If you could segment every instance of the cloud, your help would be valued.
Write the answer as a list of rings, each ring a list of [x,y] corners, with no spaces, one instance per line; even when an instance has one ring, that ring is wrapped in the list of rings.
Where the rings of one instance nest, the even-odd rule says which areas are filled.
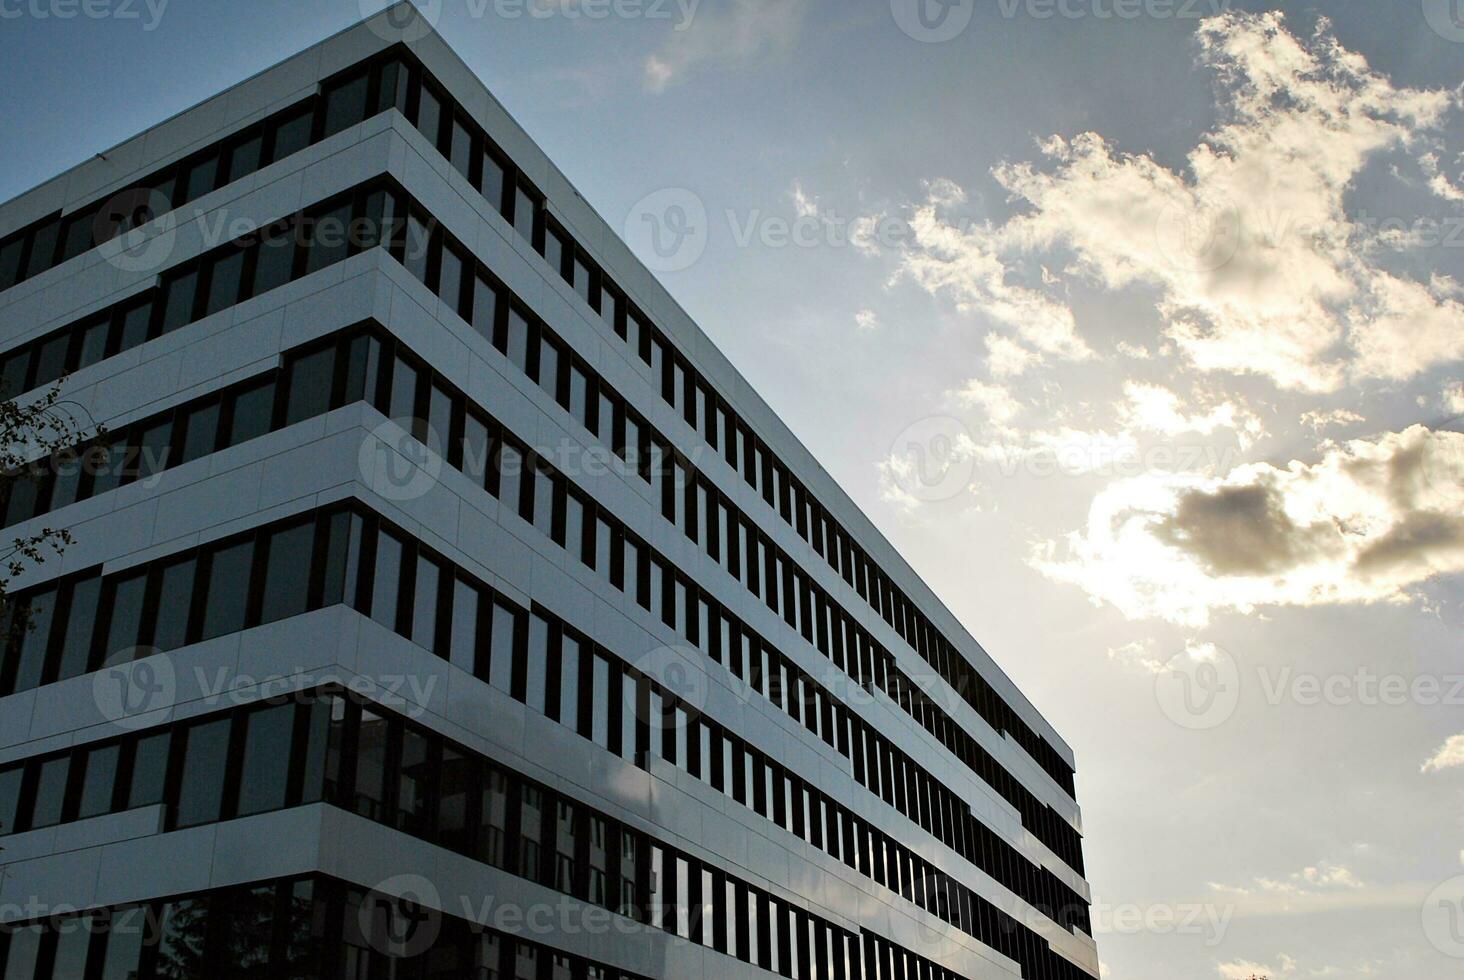
[[[1332,410],[1313,410],[1304,412],[1300,418],[1301,425],[1308,427],[1315,433],[1327,428],[1345,426],[1366,421],[1364,416],[1350,410],[1341,408]]]
[[[1432,192],[1445,200],[1457,203],[1464,202],[1464,189],[1450,180],[1442,171],[1437,153],[1426,153],[1420,157],[1420,164]]]
[[[1444,411],[1452,418],[1457,418],[1464,415],[1464,383],[1457,379],[1452,379],[1444,384],[1440,397],[1440,403]]]
[[[715,10],[702,10],[669,35],[660,50],[646,59],[643,72],[644,85],[649,91],[660,93],[698,67],[707,66],[726,68],[754,61],[770,53],[786,51],[797,37],[810,0],[731,0],[728,4]]]
[[[1218,964],[1217,969],[1220,977],[1224,980],[1250,980],[1263,977],[1277,978],[1295,973],[1297,965],[1295,959],[1284,953],[1279,955],[1279,968],[1244,960],[1239,960]]]
[[[928,185],[926,201],[915,209],[910,225],[912,247],[902,253],[893,282],[908,278],[933,295],[948,295],[961,313],[978,313],[1017,332],[1018,337],[1038,351],[1061,359],[1079,361],[1091,359],[1094,353],[1077,333],[1073,314],[1066,304],[1051,299],[1039,290],[1012,281],[1001,255],[1000,233],[989,225],[967,225],[943,218],[940,212],[965,200],[964,192],[950,181],[940,180]]]
[[[855,322],[858,329],[862,331],[871,331],[876,330],[879,326],[879,320],[875,311],[866,308],[858,311],[855,315]]]
[[[987,365],[992,374],[997,377],[1008,377],[1019,376],[1042,361],[1041,355],[1028,349],[1004,334],[993,332],[985,336],[985,345],[987,349]]]
[[[1397,87],[1324,31],[1305,41],[1288,32],[1283,15],[1230,12],[1204,20],[1197,31],[1201,62],[1218,77],[1223,122],[1189,152],[1183,173],[1172,170],[1145,154],[1126,154],[1095,132],[1043,141],[1041,163],[1003,163],[993,175],[1022,211],[1002,224],[963,227],[941,217],[941,203],[932,198],[914,209],[915,247],[902,256],[901,273],[931,292],[951,295],[958,307],[1009,325],[1040,352],[1080,359],[1089,355],[1067,303],[1015,278],[1023,259],[1064,250],[1073,255],[1067,271],[1115,291],[1137,286],[1154,292],[1164,335],[1193,367],[1203,371],[1262,375],[1284,389],[1330,392],[1357,378],[1407,379],[1434,365],[1464,357],[1464,309],[1445,280],[1406,280],[1375,265],[1368,236],[1352,222],[1345,208],[1348,191],[1368,163],[1439,127],[1456,100],[1449,92]]]
[[[1176,393],[1161,386],[1130,381],[1124,387],[1126,402],[1119,411],[1125,425],[1132,430],[1154,432],[1170,436],[1186,433],[1210,434],[1221,428],[1236,432],[1242,448],[1247,448],[1266,433],[1260,419],[1246,408],[1228,400],[1212,406],[1203,414],[1186,414],[1180,398]]]
[[[1436,576],[1464,570],[1464,434],[1414,427],[1368,440],[1324,444],[1317,463],[1291,462],[1283,468],[1266,463],[1246,464],[1223,476],[1154,472],[1112,483],[1094,498],[1085,527],[1060,541],[1046,541],[1033,551],[1031,563],[1053,580],[1078,585],[1097,604],[1109,604],[1132,619],[1157,618],[1192,627],[1204,626],[1216,610],[1254,611],[1257,607],[1412,601],[1413,587]]]
[[[1422,773],[1437,772],[1452,768],[1464,766],[1464,733],[1450,737],[1422,767]],[[1461,853],[1461,859],[1464,859],[1464,853]]]

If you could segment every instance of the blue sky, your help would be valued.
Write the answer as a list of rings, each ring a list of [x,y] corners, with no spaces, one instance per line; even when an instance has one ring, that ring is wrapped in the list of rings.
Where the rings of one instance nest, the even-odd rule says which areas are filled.
[[[1076,748],[1102,961],[1113,980],[1189,977],[1457,977],[1460,959],[1432,916],[1438,899],[1464,892],[1464,723],[1460,632],[1464,625],[1464,438],[1455,419],[1464,413],[1464,26],[1456,0],[1271,5],[1210,0],[989,0],[952,39],[924,42],[900,27],[907,0],[734,0],[596,7],[591,0],[542,0],[535,17],[513,0],[445,0],[428,6],[441,32],[614,227],[627,227],[668,190],[705,211],[705,250],[662,280]],[[60,18],[54,0],[0,1],[2,200],[380,8],[381,2],[94,3],[107,16]]]

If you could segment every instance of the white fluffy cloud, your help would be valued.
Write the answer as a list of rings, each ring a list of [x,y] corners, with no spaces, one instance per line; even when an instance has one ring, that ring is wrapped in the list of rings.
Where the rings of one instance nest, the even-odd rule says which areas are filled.
[[[1042,143],[1043,162],[1002,165],[994,176],[1024,210],[1003,224],[964,226],[942,217],[943,208],[961,198],[943,183],[913,214],[915,247],[902,256],[902,275],[1014,330],[1023,341],[1043,354],[1079,359],[1091,356],[1066,302],[1041,283],[1020,282],[1020,262],[1065,248],[1073,257],[1068,269],[1112,290],[1138,286],[1155,291],[1164,335],[1198,370],[1259,374],[1288,389],[1329,392],[1356,378],[1406,379],[1436,364],[1464,357],[1464,309],[1447,280],[1407,280],[1377,265],[1368,239],[1347,214],[1346,195],[1363,168],[1381,155],[1407,148],[1419,133],[1438,129],[1456,100],[1449,92],[1397,87],[1324,32],[1307,41],[1288,32],[1282,15],[1231,12],[1205,20],[1197,31],[1201,59],[1220,79],[1224,122],[1189,152],[1185,172],[1174,171],[1147,155],[1124,153],[1094,132]]]
[[[1464,733],[1450,737],[1421,768],[1423,772],[1436,772],[1451,768],[1464,767]]]
[[[1096,603],[1112,605],[1131,618],[1160,618],[1188,626],[1204,626],[1216,610],[1250,611],[1263,606],[1410,601],[1413,586],[1439,575],[1464,571],[1464,434],[1414,427],[1374,439],[1325,444],[1317,463],[1247,464],[1221,476],[1156,472],[1112,483],[1093,500],[1086,528],[1038,548],[1031,562],[1052,579],[1082,587]]]

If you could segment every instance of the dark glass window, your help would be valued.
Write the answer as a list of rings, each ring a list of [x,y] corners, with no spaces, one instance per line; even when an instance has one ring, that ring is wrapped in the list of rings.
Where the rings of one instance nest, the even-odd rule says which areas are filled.
[[[541,387],[550,398],[557,401],[558,395],[558,382],[560,353],[558,347],[547,335],[541,334],[539,349],[538,380]]]
[[[364,399],[374,401],[376,394],[381,344],[373,337],[355,337],[350,343],[344,388],[344,404]]]
[[[415,835],[423,835],[427,828],[426,824],[428,813],[428,787],[434,781],[428,742],[422,733],[408,727],[402,734],[402,739],[397,792],[397,825],[404,830]]]
[[[363,72],[357,76],[336,84],[325,95],[325,109],[324,136],[328,137],[363,121],[366,117],[369,76]]]
[[[184,759],[178,797],[175,826],[186,827],[216,821],[220,817],[224,785],[229,776],[228,753],[231,722],[227,717],[192,726],[186,733]]]
[[[18,281],[20,259],[23,247],[23,238],[16,238],[0,246],[0,289],[8,289]]]
[[[84,758],[84,772],[78,818],[83,819],[111,812],[120,747],[116,744],[90,750]]]
[[[152,645],[163,651],[179,648],[187,642],[187,629],[194,583],[196,561],[191,557],[163,568],[160,573],[159,595],[156,626]]]
[[[274,532],[270,537],[263,593],[262,622],[270,622],[306,611],[314,532],[314,523],[307,523]]]
[[[450,442],[453,400],[446,390],[434,383],[431,387],[429,395],[429,404],[428,421],[432,436],[430,448],[439,453],[445,455]]]
[[[192,322],[198,272],[194,269],[172,278],[166,284],[164,288],[163,314],[161,332],[165,334]]]
[[[170,738],[167,732],[140,738],[135,747],[131,781],[128,798],[128,809],[161,803],[163,799],[170,744]]]
[[[257,296],[290,282],[296,242],[295,233],[291,228],[261,242],[257,249],[257,262],[250,296]]]
[[[63,680],[83,674],[87,669],[102,582],[100,574],[76,581],[72,587],[70,604],[61,651],[58,680]]]
[[[455,583],[452,610],[452,623],[449,655],[451,662],[460,669],[471,673],[474,668],[478,639],[478,623],[480,614],[481,594],[477,586],[465,579],[459,578]]]
[[[460,117],[453,117],[450,146],[450,161],[453,167],[459,171],[464,178],[471,179],[472,137],[465,121]]]
[[[508,782],[505,772],[495,766],[490,766],[485,778],[481,803],[483,839],[481,853],[486,862],[498,867],[506,866],[505,848],[508,811]]]
[[[561,235],[557,230],[551,228],[546,230],[544,256],[547,264],[557,273],[562,275],[565,250],[565,244]]]
[[[8,398],[16,396],[24,391],[30,358],[28,349],[22,349],[8,355],[0,367],[0,385],[3,385],[3,396]]]
[[[524,184],[520,183],[515,185],[515,197],[513,223],[516,231],[527,241],[532,243],[537,204],[536,199]]]
[[[479,333],[491,342],[493,338],[496,317],[497,303],[496,289],[485,279],[478,275],[475,279],[474,294],[472,308],[472,325]]]
[[[184,433],[181,451],[178,461],[181,464],[203,457],[215,451],[217,439],[220,410],[220,403],[215,401],[190,410],[184,423]]]
[[[105,358],[107,342],[111,323],[107,320],[102,320],[91,324],[83,329],[78,362],[78,369],[84,368],[99,362]]]
[[[253,543],[246,540],[217,550],[212,554],[204,612],[202,639],[208,639],[240,630],[244,624],[250,578]]]
[[[437,828],[439,839],[446,846],[457,851],[466,851],[470,844],[467,834],[468,830],[469,806],[475,783],[476,765],[474,760],[463,755],[450,747],[444,747],[440,767],[440,795],[438,803]]]
[[[149,426],[136,437],[139,451],[136,461],[136,477],[141,480],[167,468],[171,446],[171,420],[166,420]]]
[[[56,825],[61,819],[69,770],[69,757],[62,756],[40,763],[30,826],[35,829]]]
[[[274,400],[274,381],[270,380],[239,392],[233,397],[232,416],[226,447],[235,445],[270,432]]]
[[[403,554],[403,544],[394,536],[384,531],[378,535],[371,612],[371,617],[391,630],[396,630],[401,565]]]
[[[439,279],[438,294],[445,305],[455,313],[461,309],[461,296],[463,260],[452,247],[444,247],[442,251]]]
[[[51,267],[55,252],[60,229],[59,219],[46,223],[34,232],[30,256],[28,257],[26,278],[32,277]]]
[[[442,101],[428,86],[423,85],[420,90],[420,95],[416,126],[434,147],[438,145],[440,136],[442,109]]]
[[[354,603],[357,583],[362,518],[356,514],[336,513],[330,519],[323,588],[323,603],[329,605],[345,601]]]
[[[25,612],[19,625],[19,658],[14,691],[24,691],[38,687],[41,681],[52,626],[56,595],[56,589],[52,587],[32,596],[26,601]]]
[[[152,308],[151,301],[144,301],[122,312],[121,338],[119,344],[119,350],[128,350],[145,342],[148,338]]]
[[[561,670],[558,715],[559,722],[572,731],[579,732],[579,685],[581,657],[581,643],[575,638],[567,633],[561,638]]]
[[[493,208],[502,214],[504,210],[504,197],[505,169],[492,150],[486,150],[482,158],[482,170],[480,191]]]
[[[508,348],[507,353],[509,360],[521,371],[527,374],[528,340],[528,322],[516,309],[510,308],[508,318]]]
[[[254,172],[260,164],[263,137],[262,133],[257,133],[236,143],[232,148],[229,158],[228,182],[236,181]]]
[[[238,816],[244,816],[281,808],[285,805],[294,718],[294,705],[286,704],[251,713],[247,718],[244,757],[240,774]]]
[[[412,639],[417,644],[431,650],[436,650],[436,632],[439,591],[442,575],[440,566],[425,555],[419,555],[417,566],[412,627]]]
[[[111,597],[109,605],[111,616],[106,648],[105,652],[109,659],[122,652],[131,650],[137,645],[146,592],[146,573],[138,572],[110,582]],[[131,655],[119,658],[117,662],[126,662],[135,658]]]
[[[65,362],[70,339],[69,333],[63,333],[45,341],[37,348],[36,359],[36,376],[30,387],[45,386],[59,378],[65,373]]]
[[[217,154],[211,154],[204,159],[196,161],[187,167],[182,181],[183,193],[179,203],[186,203],[197,199],[210,192],[215,188],[219,162]]]
[[[276,130],[273,151],[273,160],[280,160],[310,145],[313,112],[309,103],[303,103],[293,114],[281,121]]]
[[[332,345],[295,360],[291,365],[285,424],[290,425],[326,412],[329,408],[336,349]]]
[[[106,942],[105,953],[100,980],[132,980],[137,977],[142,945],[146,935],[144,909],[136,906],[113,911],[110,917],[110,927]]]
[[[6,967],[5,980],[33,980],[36,974],[43,933],[41,926],[30,926],[13,931],[10,935],[9,947]]]
[[[24,769],[18,766],[0,772],[0,836],[14,832],[17,815]]]
[[[398,355],[394,362],[389,410],[388,415],[409,431],[414,430],[409,421],[416,418],[416,396],[419,379],[419,371]]]
[[[314,272],[342,260],[347,256],[349,248],[352,210],[348,202],[339,205],[324,213],[310,219],[310,247],[308,251],[307,272]]]
[[[371,819],[381,819],[384,815],[385,790],[387,774],[387,751],[389,742],[390,726],[387,720],[367,711],[362,711],[358,739],[355,800],[355,811]]]
[[[98,216],[96,212],[72,214],[66,218],[63,233],[61,254],[57,258],[58,262],[63,262],[79,255],[88,250],[95,244],[92,231]]]
[[[415,214],[410,214],[407,219],[403,263],[408,271],[417,279],[426,283],[428,266],[431,249],[431,233],[429,227]]]
[[[224,256],[213,263],[205,312],[205,316],[224,310],[236,304],[239,300],[245,254],[241,249]]]

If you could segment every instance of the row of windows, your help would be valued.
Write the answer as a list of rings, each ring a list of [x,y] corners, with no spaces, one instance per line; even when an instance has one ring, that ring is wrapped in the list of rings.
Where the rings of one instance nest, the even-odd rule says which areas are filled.
[[[923,861],[731,735],[650,689],[618,659],[540,609],[530,615],[372,516],[331,508],[106,577],[89,572],[19,598],[13,608],[30,609],[34,626],[7,662],[7,675],[44,679],[131,658],[343,600],[638,766],[651,750],[884,885],[910,897],[916,882],[938,877]],[[163,785],[172,786],[170,822],[184,826],[258,809],[247,781],[236,798],[219,781],[183,794],[182,772],[253,772],[246,759],[289,758],[290,752],[247,753],[245,735],[217,728],[194,737],[192,752],[118,744],[83,756],[36,760],[0,773],[0,828],[21,831],[162,800]],[[1064,927],[1088,929],[1086,907],[1049,872],[1033,866],[972,816],[969,809],[899,752],[881,750],[876,732],[855,726],[856,779],[923,824]],[[811,680],[786,670],[753,637],[748,682],[795,716],[833,727],[832,702],[821,702]],[[725,638],[729,664],[742,661],[742,631],[713,621],[708,633]],[[282,715],[266,730],[283,739],[303,737],[303,716],[291,728]],[[129,782],[133,771],[170,778],[141,790]],[[299,771],[271,805],[301,796]],[[839,745],[847,752],[849,741],[841,706]],[[132,761],[140,750],[154,764],[137,768]],[[965,891],[941,875],[942,889]],[[653,745],[652,732],[674,732]]]
[[[66,448],[10,474],[0,498],[0,527],[6,527],[193,461],[369,396],[365,388],[366,368],[376,355],[364,332],[349,329],[336,336],[286,352],[281,357],[281,366],[222,390],[137,421],[78,446]]]
[[[173,447],[201,444],[247,419],[251,434],[289,423],[369,395],[388,415],[422,418],[456,465],[491,471],[501,499],[517,500],[520,513],[558,543],[578,542],[581,560],[603,569],[644,606],[852,761],[858,781],[1039,908],[1078,909],[1080,900],[1048,871],[1032,864],[973,817],[964,801],[848,710],[783,656],[759,640],[657,555],[553,476],[487,417],[470,413],[465,398],[429,377],[393,340],[354,329],[286,354],[280,384],[270,375],[137,423],[108,449],[105,459],[130,459],[129,446],[156,453],[164,466]],[[239,591],[239,609],[210,615],[208,586],[196,580],[200,559],[189,557],[161,569],[137,570],[103,586],[96,574],[24,594],[12,608],[28,610],[29,630],[21,632],[0,668],[0,692],[20,691],[75,675],[135,650],[167,649],[304,609],[308,598],[303,581],[291,596],[289,582],[271,585],[267,566],[257,614],[244,605],[247,586]],[[451,616],[450,576],[434,558],[402,564],[410,545],[390,533],[368,537],[366,563],[377,570],[372,586],[346,601],[445,657],[464,628]],[[264,553],[308,571],[317,537],[304,525],[269,535]],[[210,570],[233,554],[241,565],[255,560],[254,545],[243,541],[202,562]],[[470,648],[451,654],[468,669],[511,689]],[[357,579],[355,566],[321,572],[331,580],[329,601],[339,601],[340,582]],[[106,632],[85,633],[99,601],[111,611]],[[110,488],[83,469],[82,491]],[[339,544],[345,528],[337,527],[335,561],[359,543]],[[69,484],[70,468],[58,467],[49,487]],[[43,482],[38,501],[55,504],[57,496]],[[235,407],[241,400],[254,407],[242,417]],[[157,609],[155,622],[146,622],[145,608]],[[321,548],[330,549],[331,532],[326,528]],[[1086,917],[1072,913],[1074,923],[1086,928]]]
[[[89,744],[0,771],[0,800],[17,799],[18,822],[30,828],[158,803],[166,806],[166,829],[189,827],[322,800],[678,936],[793,978],[859,976],[859,938],[553,790],[526,778],[364,699],[324,690],[134,733],[120,740]],[[1079,976],[1047,972],[1061,962],[1038,937],[974,894],[917,873],[901,882],[900,893],[1005,953],[1031,965],[1030,977]]]
[[[104,576],[99,566],[26,590],[7,603],[0,634],[10,638],[0,656],[0,692],[14,693],[89,673],[102,668],[234,632],[342,601],[350,582],[353,516],[337,507],[265,526]]]
[[[712,449],[722,452],[729,463],[801,537],[809,543],[939,674],[999,731],[1007,731],[1072,796],[1072,770],[1061,755],[1016,714],[892,580],[814,498],[710,384],[628,300],[625,295],[557,223],[546,217],[534,233],[526,223],[513,222],[585,302],[660,376],[663,398],[678,409],[692,428],[701,432]],[[405,99],[399,106],[466,177],[474,156],[466,148],[475,129],[416,64],[405,61],[417,90],[434,92],[425,113]],[[504,210],[502,197],[483,191],[496,208]]]
[[[413,204],[394,201],[393,214],[407,213],[405,234],[391,243],[392,254],[489,340],[515,366],[660,493],[662,514],[820,652],[862,685],[870,684],[876,663],[886,679],[881,685],[894,701],[1019,810],[1024,826],[1081,874],[1081,839],[1076,830],[1014,777],[918,685],[912,683],[868,632],[723,494],[595,372],[465,250]],[[659,590],[652,583],[651,596],[659,612]]]
[[[6,980],[314,980],[387,980],[643,980],[635,976],[522,937],[487,927],[322,876],[260,882],[135,905],[118,906],[16,925],[0,930],[0,976]],[[417,930],[431,930],[402,957],[390,954]]]
[[[259,122],[227,136],[112,193],[66,214],[55,213],[0,240],[0,291],[39,274],[121,234],[239,180],[397,104],[397,90],[406,73],[399,63],[388,55],[372,65],[354,66],[322,83],[320,95],[307,98]]]
[[[365,184],[275,222],[250,235],[176,265],[162,274],[159,285],[20,346],[0,357],[0,397],[9,398],[96,363],[333,264],[380,242],[387,192]]]
[[[898,976],[898,972],[861,972],[861,939],[688,854],[681,853],[576,801],[477,756],[368,702],[338,696],[333,702],[326,798],[338,805],[647,924],[793,979]],[[951,889],[927,876],[906,882],[906,897],[1022,963],[1024,976],[1038,980],[1075,980],[1085,974],[1055,954],[1040,937],[967,889]],[[903,950],[915,977],[954,978],[950,973]]]

